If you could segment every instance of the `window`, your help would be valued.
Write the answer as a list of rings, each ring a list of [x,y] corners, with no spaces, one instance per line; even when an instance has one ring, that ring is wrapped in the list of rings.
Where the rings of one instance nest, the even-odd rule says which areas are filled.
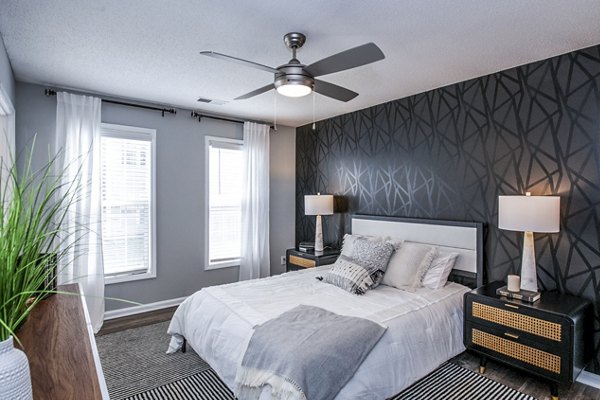
[[[241,250],[241,207],[242,185],[242,140],[237,140],[212,137],[206,137],[206,165],[207,199],[206,262],[206,269],[212,269],[239,265]]]
[[[155,130],[108,124],[102,124],[101,139],[101,187],[102,233],[104,268],[106,283],[113,283],[132,280],[151,278],[156,276],[155,259]]]

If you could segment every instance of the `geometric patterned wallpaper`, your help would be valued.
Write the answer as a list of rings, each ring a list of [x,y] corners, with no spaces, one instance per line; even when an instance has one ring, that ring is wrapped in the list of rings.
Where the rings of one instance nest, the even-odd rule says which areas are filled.
[[[535,235],[539,285],[542,290],[556,290],[592,299],[596,309],[595,332],[596,359],[592,371],[600,372],[600,221],[600,45],[412,96],[318,122],[314,131],[310,124],[297,129],[296,142],[296,241],[314,240],[314,217],[304,216],[303,195],[320,193],[336,195],[337,214],[323,217],[325,242],[339,245],[353,213],[484,222],[485,226],[485,267],[488,281],[505,279],[507,274],[519,272],[522,234],[497,229],[498,195],[525,194],[561,195],[561,233]]]

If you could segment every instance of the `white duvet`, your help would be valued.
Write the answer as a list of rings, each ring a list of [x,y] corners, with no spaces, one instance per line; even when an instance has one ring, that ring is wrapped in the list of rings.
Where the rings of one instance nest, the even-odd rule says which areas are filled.
[[[210,364],[227,385],[234,391],[236,373],[253,332],[253,326],[263,323],[300,304],[317,306],[339,314],[365,318],[388,327],[387,331],[353,376],[335,399],[384,399],[392,396],[435,369],[443,362],[465,350],[462,341],[463,311],[463,294],[470,289],[458,284],[449,283],[443,288],[436,290],[422,288],[409,292],[382,285],[361,296],[354,295],[334,286],[314,279],[332,266],[325,266],[267,278],[205,288],[186,299],[175,312],[167,332],[172,336],[168,352],[180,350],[184,337],[197,353]],[[270,399],[266,390],[260,399]],[[290,331],[289,340],[294,340],[294,334]]]

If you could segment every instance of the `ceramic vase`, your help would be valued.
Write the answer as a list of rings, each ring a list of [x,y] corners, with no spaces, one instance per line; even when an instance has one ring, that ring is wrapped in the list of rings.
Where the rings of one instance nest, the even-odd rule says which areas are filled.
[[[0,399],[23,400],[33,400],[32,388],[28,361],[24,352],[14,347],[13,338],[12,336],[0,343]]]

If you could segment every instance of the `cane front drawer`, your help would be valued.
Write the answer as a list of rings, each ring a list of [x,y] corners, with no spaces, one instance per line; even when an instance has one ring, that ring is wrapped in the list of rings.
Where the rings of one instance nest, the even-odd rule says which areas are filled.
[[[305,268],[312,268],[316,266],[316,261],[314,260],[309,259],[300,257],[294,255],[290,255],[289,260],[290,263],[297,266]]]
[[[560,374],[561,370],[561,357],[557,355],[529,346],[515,342],[472,327],[472,342],[478,345],[505,355],[534,366],[540,368],[547,370],[556,374]],[[518,336],[505,333],[514,339],[518,340]]]
[[[531,339],[513,331],[493,328],[469,323],[466,327],[466,336],[472,348],[501,360],[510,360],[511,365],[516,365],[538,375],[558,381],[562,381],[561,376],[568,376],[571,361],[569,352],[556,346],[548,345],[542,345],[539,341]]]
[[[473,319],[492,323],[498,326],[510,328],[526,333],[557,342],[561,342],[563,337],[563,329],[568,327],[563,318],[558,317],[552,321],[548,320],[548,315],[543,319],[534,312],[524,312],[519,305],[512,304],[508,302],[498,301],[492,301],[493,305],[483,303],[482,301],[471,299],[468,308]]]

